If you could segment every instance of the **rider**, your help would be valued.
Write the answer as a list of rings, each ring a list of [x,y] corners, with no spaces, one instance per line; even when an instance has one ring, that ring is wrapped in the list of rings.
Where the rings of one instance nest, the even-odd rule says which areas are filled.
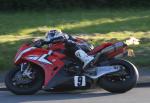
[[[83,69],[84,69],[86,68],[89,63],[90,65],[90,63],[94,58],[93,56],[89,56],[86,52],[79,47],[75,41],[76,41],[76,39],[69,35],[60,31],[61,30],[51,30],[46,33],[44,42],[41,42],[41,45],[45,44],[49,44],[50,42],[52,43],[60,41],[65,41],[65,45],[67,49],[71,49],[77,58],[79,58],[83,63],[84,61],[84,64]]]

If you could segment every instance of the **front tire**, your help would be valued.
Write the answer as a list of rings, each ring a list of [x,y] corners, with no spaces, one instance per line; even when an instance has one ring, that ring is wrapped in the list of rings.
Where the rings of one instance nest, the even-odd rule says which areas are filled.
[[[15,75],[19,72],[20,72],[20,69],[19,68],[15,68],[11,70],[7,73],[7,74],[5,78],[5,84],[8,90],[9,90],[13,93],[17,95],[30,95],[35,93],[42,88],[44,78],[42,74],[40,69],[38,68],[33,68],[33,70],[34,70],[36,74],[35,75],[35,79],[33,80],[29,83],[21,85],[17,86],[19,85],[15,85],[13,79]]]
[[[97,83],[98,83],[99,86],[104,89],[110,92],[115,93],[123,93],[130,90],[131,89],[135,86],[139,77],[139,74],[137,68],[131,63],[129,61],[117,59],[114,59],[109,61],[109,65],[119,65],[125,68],[125,71],[124,71],[126,75],[122,75],[122,74],[117,75],[117,71],[116,73],[112,73],[99,78]]]

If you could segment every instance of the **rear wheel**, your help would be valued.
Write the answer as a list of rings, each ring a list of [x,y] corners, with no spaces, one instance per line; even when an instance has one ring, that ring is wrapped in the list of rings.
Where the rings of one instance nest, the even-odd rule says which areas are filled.
[[[6,86],[8,89],[9,90],[13,93],[19,95],[30,95],[35,93],[42,88],[44,77],[42,73],[41,73],[42,71],[38,68],[32,68],[32,74],[31,76],[32,78],[27,77],[22,75],[22,73],[19,68],[15,68],[11,70],[10,70],[6,76],[5,78],[5,82]]]
[[[106,75],[98,79],[98,82],[97,82],[100,87],[110,92],[115,93],[122,93],[127,91],[133,88],[136,84],[139,77],[139,74],[137,69],[133,64],[128,61],[124,60],[112,59],[114,60],[110,60],[109,63],[109,65],[120,66],[121,70],[117,72],[109,74]]]

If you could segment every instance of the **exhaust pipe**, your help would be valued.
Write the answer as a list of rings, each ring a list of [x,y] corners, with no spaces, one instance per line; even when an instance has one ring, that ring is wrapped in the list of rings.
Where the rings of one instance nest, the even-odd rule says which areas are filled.
[[[101,55],[102,56],[104,54],[111,52],[114,52],[121,48],[127,47],[128,46],[124,43],[122,42],[118,42],[114,44],[105,48],[95,56],[93,63],[95,64],[99,59]]]
[[[102,54],[115,51],[120,48],[122,48],[128,46],[124,43],[122,42],[118,42],[116,43],[111,46],[109,46],[104,49],[100,52]]]

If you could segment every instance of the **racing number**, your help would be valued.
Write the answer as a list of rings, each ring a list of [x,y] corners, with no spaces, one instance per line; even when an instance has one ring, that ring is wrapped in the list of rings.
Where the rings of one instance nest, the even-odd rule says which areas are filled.
[[[85,76],[74,76],[74,86],[77,87],[86,86]]]
[[[81,86],[82,86],[82,77],[80,75],[78,78],[78,84],[76,85]]]

